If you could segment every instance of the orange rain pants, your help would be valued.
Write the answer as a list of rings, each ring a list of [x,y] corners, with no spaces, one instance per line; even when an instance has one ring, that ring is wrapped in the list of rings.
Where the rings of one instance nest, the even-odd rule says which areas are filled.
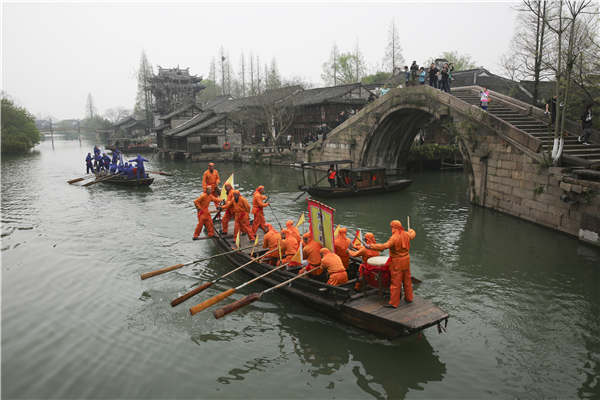
[[[261,209],[255,210],[253,214],[254,218],[252,228],[253,233],[256,234],[256,233],[260,227],[265,233],[267,230],[266,223],[264,215],[264,211],[261,207]]]
[[[214,236],[214,231],[212,219],[210,214],[211,213],[204,209],[198,210],[197,216],[198,218],[198,223],[196,228],[194,232],[194,237],[199,237],[203,227],[205,227],[208,236],[210,237]]]
[[[410,269],[410,256],[407,255],[403,257],[395,257],[389,259],[390,281],[390,299],[389,303],[395,307],[399,306],[402,293],[402,287],[404,287],[405,300],[408,302],[413,302],[413,293]]]

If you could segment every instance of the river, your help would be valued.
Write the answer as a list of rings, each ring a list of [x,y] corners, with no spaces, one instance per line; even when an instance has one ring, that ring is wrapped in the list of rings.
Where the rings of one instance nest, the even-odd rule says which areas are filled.
[[[418,232],[411,249],[412,274],[424,281],[415,291],[449,313],[448,333],[439,334],[434,326],[421,335],[389,341],[334,321],[277,293],[217,321],[209,311],[190,317],[187,307],[247,279],[241,272],[174,309],[168,302],[198,281],[213,279],[232,268],[224,259],[216,259],[141,282],[139,273],[217,253],[210,241],[191,241],[196,219],[192,201],[200,193],[203,164],[152,160],[149,169],[173,172],[173,177],[158,176],[150,189],[129,189],[100,184],[85,188],[65,183],[84,172],[84,158],[93,145],[56,139],[55,148],[46,140],[30,156],[2,157],[2,398],[439,398],[600,398],[600,250],[563,234],[500,213],[472,206],[466,199],[467,179],[461,172],[425,172],[411,175],[414,182],[407,190],[382,196],[330,201],[337,222],[374,233],[379,242],[388,239],[390,219],[411,217],[411,226]],[[258,184],[265,185],[279,219],[296,218],[306,207],[306,201],[294,202],[302,175],[295,169],[230,163],[217,165],[223,180],[235,170],[236,184],[247,197]],[[265,286],[259,284],[236,293],[235,299]],[[268,210],[266,219],[275,222]]]

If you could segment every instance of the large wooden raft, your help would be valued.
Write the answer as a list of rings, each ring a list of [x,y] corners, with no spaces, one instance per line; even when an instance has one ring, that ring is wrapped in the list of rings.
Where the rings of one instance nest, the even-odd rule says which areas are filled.
[[[281,288],[281,291],[324,313],[349,324],[389,338],[414,334],[434,325],[438,325],[438,330],[443,330],[450,316],[431,302],[415,294],[413,303],[407,303],[403,300],[397,309],[385,307],[388,295],[377,289],[370,289],[363,292],[354,291],[354,282],[360,262],[356,259],[352,259],[348,271],[350,280],[348,284],[335,287],[311,278],[297,280],[290,284]],[[232,234],[234,229],[233,222],[230,223],[229,236],[223,236],[220,230],[220,221],[215,221],[215,228],[217,244],[224,250],[230,250],[236,245]],[[285,271],[281,270],[269,275],[261,280],[269,286],[282,282],[296,275],[296,270]],[[251,263],[244,271],[253,276],[257,276],[269,270],[272,266],[262,263]],[[250,249],[226,256],[234,265],[239,265],[250,260]],[[263,232],[259,230],[259,244],[254,251],[254,256],[263,252],[262,245]],[[240,248],[253,245],[243,234],[240,239]]]

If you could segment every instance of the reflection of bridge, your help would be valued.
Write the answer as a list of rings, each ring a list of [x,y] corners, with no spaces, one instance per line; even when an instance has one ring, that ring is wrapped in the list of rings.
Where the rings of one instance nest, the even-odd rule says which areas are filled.
[[[561,168],[549,168],[545,154],[551,148],[553,135],[549,131],[542,111],[508,96],[492,92],[489,113],[477,107],[479,87],[455,88],[451,95],[426,86],[392,90],[364,108],[357,114],[329,133],[326,140],[314,143],[306,149],[305,161],[321,161],[337,159],[352,159],[356,165],[371,166],[384,166],[391,169],[403,167],[414,139],[421,128],[435,126],[442,127],[457,135],[465,162],[470,184],[469,190],[470,200],[476,204],[495,209],[578,236],[582,239],[600,245],[600,199],[595,194],[600,192],[600,183],[580,178],[600,175],[589,168],[600,164],[600,145],[586,146],[578,144],[573,134],[565,140],[563,163],[585,167],[575,172]]]

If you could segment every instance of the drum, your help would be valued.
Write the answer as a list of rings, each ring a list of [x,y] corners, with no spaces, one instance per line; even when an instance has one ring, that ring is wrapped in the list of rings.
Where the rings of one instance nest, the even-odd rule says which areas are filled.
[[[367,264],[362,264],[360,270],[361,275],[363,275],[367,284],[372,287],[379,288],[387,288],[390,284],[390,277],[389,268],[387,263],[389,258],[388,256],[375,256],[377,257],[372,257],[367,260]]]

